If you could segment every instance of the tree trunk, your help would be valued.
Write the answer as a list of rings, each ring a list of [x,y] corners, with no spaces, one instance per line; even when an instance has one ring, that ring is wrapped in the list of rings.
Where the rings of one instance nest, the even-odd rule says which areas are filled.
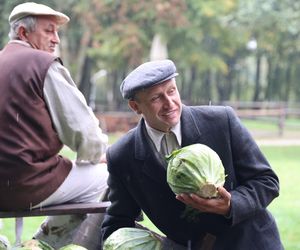
[[[260,81],[261,67],[260,68],[261,64],[261,57],[258,53],[257,55],[256,62],[256,72],[255,83],[255,87],[254,91],[253,100],[254,102],[259,101],[260,97],[260,95],[259,97],[261,89],[260,85]]]
[[[212,97],[211,81],[211,70],[207,70],[204,74],[203,90],[205,91],[205,95],[204,102],[206,103],[210,103],[212,101],[213,95]]]
[[[235,61],[233,60],[228,60],[227,64],[228,66],[228,70],[229,70],[227,75],[226,76],[226,83],[223,87],[223,96],[221,100],[219,101],[225,101],[229,100],[232,92],[232,87],[234,79],[234,71]]]
[[[75,83],[79,84],[82,78],[82,75],[84,71],[84,65],[86,61],[87,53],[87,49],[91,46],[92,42],[91,33],[88,27],[84,26],[84,32],[81,39],[80,44],[81,46],[79,47],[80,49],[78,53],[77,62],[77,69],[75,77]]]
[[[88,104],[90,104],[91,88],[92,87],[91,82],[91,73],[93,64],[93,60],[90,57],[86,56],[85,59],[82,70],[82,72],[79,87],[79,89],[83,94]]]
[[[283,99],[286,103],[287,101],[288,103],[289,99],[292,81],[292,65],[294,64],[293,61],[293,57],[291,56],[290,55],[287,61],[287,65],[285,77],[285,82],[284,87],[285,87],[283,95]]]
[[[267,78],[267,86],[265,92],[265,98],[266,100],[270,100],[271,96],[272,80],[273,65],[273,61],[272,58],[268,57],[267,60],[268,67]]]

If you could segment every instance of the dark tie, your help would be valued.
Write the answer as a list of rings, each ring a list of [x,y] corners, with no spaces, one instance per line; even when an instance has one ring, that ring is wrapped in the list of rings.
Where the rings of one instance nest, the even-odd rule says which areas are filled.
[[[172,151],[178,148],[178,145],[177,140],[175,134],[171,131],[167,133],[162,137],[161,144],[161,146],[160,153],[164,155],[168,155],[172,153]]]

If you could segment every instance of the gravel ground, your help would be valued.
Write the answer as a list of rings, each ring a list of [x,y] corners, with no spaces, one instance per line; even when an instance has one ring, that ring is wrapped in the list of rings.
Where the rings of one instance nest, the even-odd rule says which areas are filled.
[[[297,141],[297,139],[256,139],[257,144],[260,145],[266,145],[283,146],[300,146],[300,137]]]
[[[277,145],[288,146],[292,145],[299,146],[300,144],[300,131],[292,130],[294,131],[284,131],[283,135],[279,135],[276,133],[269,132],[263,131],[265,132],[259,131],[250,131],[258,144],[259,145],[270,145],[279,146]]]

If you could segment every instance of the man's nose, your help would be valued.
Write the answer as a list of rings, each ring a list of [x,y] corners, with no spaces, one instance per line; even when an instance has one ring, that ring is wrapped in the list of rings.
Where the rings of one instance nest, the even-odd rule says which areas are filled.
[[[57,44],[61,43],[60,42],[60,40],[58,32],[55,32],[53,36],[53,42],[55,42]]]
[[[172,104],[173,100],[171,96],[165,95],[164,98],[164,105],[166,106],[170,106]]]

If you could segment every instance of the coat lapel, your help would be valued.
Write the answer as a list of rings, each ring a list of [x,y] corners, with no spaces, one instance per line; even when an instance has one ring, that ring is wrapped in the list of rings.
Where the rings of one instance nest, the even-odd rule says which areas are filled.
[[[196,143],[200,143],[200,142],[203,138],[199,124],[196,123],[195,119],[192,114],[190,109],[187,107],[183,105],[183,107],[181,119],[181,123],[182,141],[182,147]]]
[[[161,155],[156,149],[153,143],[147,133],[143,119],[142,118],[137,128],[135,136],[136,136],[135,141],[135,157],[141,162],[141,166],[143,173],[149,177],[157,182],[164,183],[166,182],[166,173],[167,163]]]
[[[142,118],[138,125],[135,136],[135,158],[142,162],[141,166],[144,173],[151,178],[156,181],[162,183],[166,183],[166,174],[167,162],[163,158],[157,151],[153,143],[147,133],[143,119]],[[197,124],[193,115],[189,107],[183,106],[182,114],[181,119],[182,143],[182,147],[196,143],[205,143],[205,135],[201,131],[201,124]]]

